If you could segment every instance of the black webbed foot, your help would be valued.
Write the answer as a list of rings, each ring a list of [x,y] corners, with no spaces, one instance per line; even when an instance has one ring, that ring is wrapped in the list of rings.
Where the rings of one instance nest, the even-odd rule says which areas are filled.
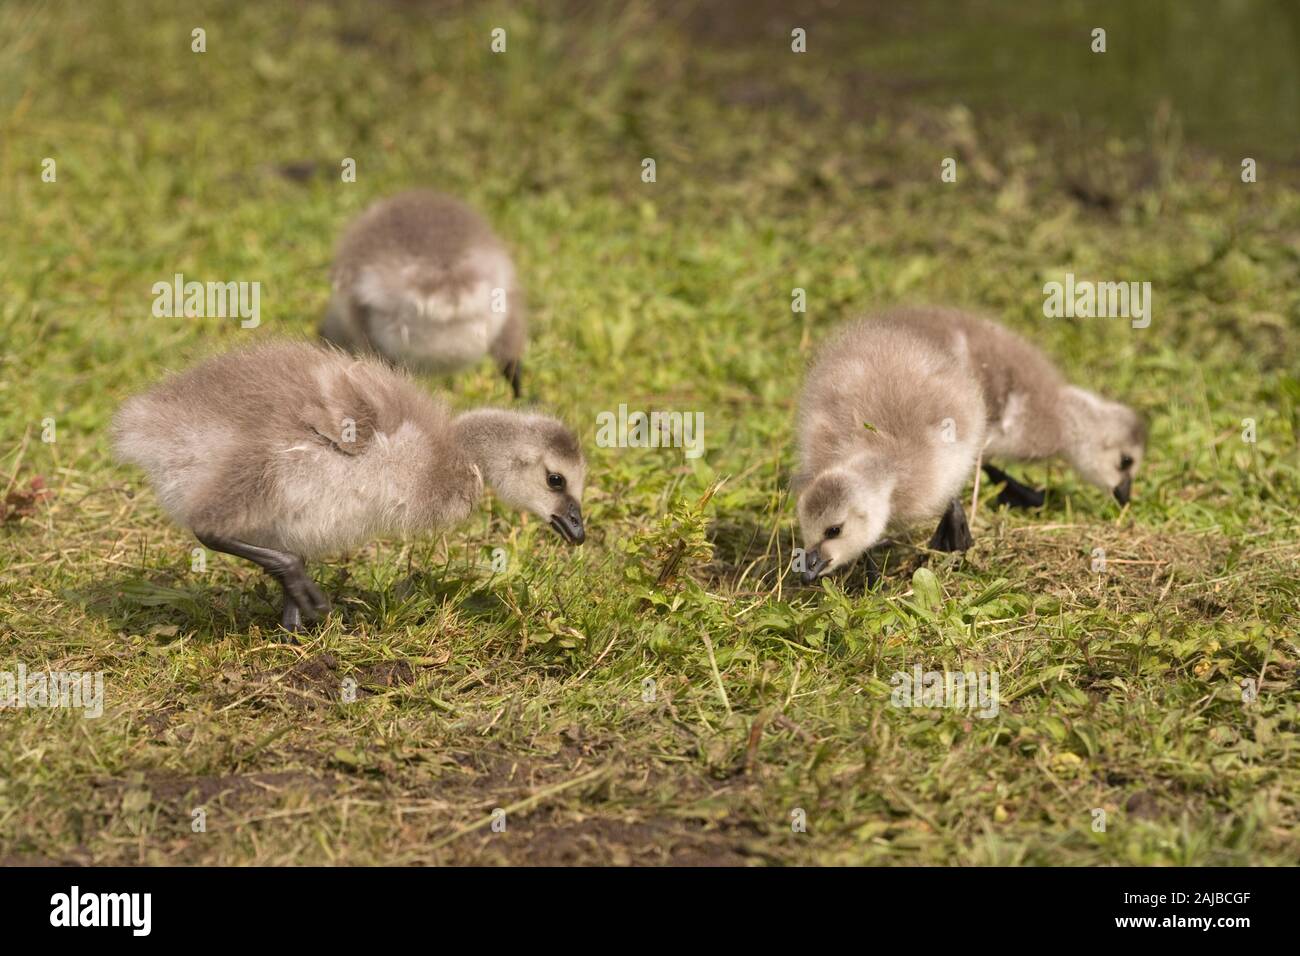
[[[965,551],[972,546],[973,540],[964,510],[959,499],[954,498],[950,503],[929,543],[929,549],[946,552]]]
[[[291,599],[286,596],[282,610],[280,623],[283,629],[291,634],[296,634],[305,630],[301,612],[297,604]]]
[[[1003,488],[999,493],[996,500],[999,505],[1005,505],[1011,508],[1035,508],[1042,507],[1045,501],[1045,491],[1033,488],[1017,481],[995,466],[986,464],[981,467],[991,482],[1004,484]]]
[[[306,572],[301,560],[294,557],[292,566],[281,576],[277,576],[285,592],[287,602],[295,604],[303,617],[310,621],[314,621],[328,613],[331,605],[321,590]]]

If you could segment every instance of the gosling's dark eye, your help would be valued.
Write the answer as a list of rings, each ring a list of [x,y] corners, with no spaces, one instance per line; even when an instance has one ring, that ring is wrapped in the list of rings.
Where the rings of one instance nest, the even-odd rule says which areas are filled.
[[[1120,470],[1128,470],[1133,465],[1134,461],[1130,455],[1126,454],[1122,454],[1120,460]]]
[[[835,525],[826,528],[824,532],[824,539],[832,539],[838,537],[840,534],[842,529],[840,525]]]
[[[547,480],[549,487],[555,490],[560,491],[564,490],[566,483],[564,476],[556,473],[548,473]]]

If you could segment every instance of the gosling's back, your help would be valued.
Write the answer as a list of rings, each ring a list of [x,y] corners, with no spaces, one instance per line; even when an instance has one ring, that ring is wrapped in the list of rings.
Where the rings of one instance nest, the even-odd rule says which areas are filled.
[[[989,455],[1010,455],[1017,458],[1042,458],[1059,452],[1065,431],[1060,394],[1067,381],[1044,352],[1025,339],[993,321],[959,309],[936,307],[900,307],[881,314],[880,321],[896,324],[927,337],[954,354],[967,354],[980,380],[990,427]]]

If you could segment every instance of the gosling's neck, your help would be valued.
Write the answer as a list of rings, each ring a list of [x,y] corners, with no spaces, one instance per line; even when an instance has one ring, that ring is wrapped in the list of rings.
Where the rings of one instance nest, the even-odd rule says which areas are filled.
[[[1102,409],[1102,398],[1078,386],[1064,386],[1060,392],[1060,419],[1057,431],[1055,453],[1069,458],[1072,452],[1084,446],[1097,427],[1097,421]]]
[[[517,438],[517,415],[507,411],[492,409],[482,409],[464,413],[455,419],[454,426],[458,447],[477,471],[482,483],[491,486],[495,485],[509,461],[509,449],[514,445]]]

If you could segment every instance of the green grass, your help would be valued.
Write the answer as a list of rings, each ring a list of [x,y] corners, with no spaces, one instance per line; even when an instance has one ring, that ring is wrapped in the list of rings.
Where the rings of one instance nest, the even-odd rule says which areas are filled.
[[[689,6],[662,22],[648,3],[613,6],[201,5],[192,13],[159,3],[0,6],[0,473],[9,513],[0,530],[0,669],[104,671],[108,703],[100,720],[59,711],[0,711],[0,862],[189,863],[625,862],[955,864],[1278,864],[1300,857],[1297,641],[1300,384],[1300,204],[1294,134],[1257,149],[1260,182],[1240,182],[1240,150],[1203,149],[1181,133],[1208,120],[1155,106],[1135,133],[1107,129],[1104,114],[987,108],[938,74],[916,98],[899,76],[927,73],[916,30],[810,15],[810,53],[792,55],[780,5],[749,13]],[[216,555],[193,573],[190,536],[167,524],[139,474],[110,462],[105,427],[123,397],[210,352],[276,335],[309,335],[325,306],[332,243],[342,225],[374,198],[415,183],[442,187],[483,207],[516,252],[534,318],[526,391],[580,430],[590,461],[587,546],[569,551],[542,525],[488,505],[464,526],[427,540],[385,542],[314,568],[337,610],[299,646],[278,642],[276,595],[250,566]],[[879,593],[799,588],[789,576],[793,408],[810,348],[855,311],[903,300],[975,306],[1040,341],[1078,382],[1139,405],[1152,419],[1149,458],[1125,511],[1055,465],[1025,469],[1053,492],[1044,514],[999,513],[984,494],[966,559],[936,558],[913,577],[918,551],[900,547]],[[1153,282],[1156,314],[1145,331],[1114,320],[1044,320],[1041,285],[1062,274]],[[916,666],[998,672],[1003,700],[998,717],[890,706],[890,675]],[[704,412],[707,455],[594,447],[597,413],[619,407]],[[173,276],[262,283],[262,324],[151,317],[151,285]],[[505,385],[487,365],[436,387],[460,407],[508,401]],[[1089,12],[1073,4],[1034,42],[1070,44]],[[1068,74],[1080,58],[1035,47],[1034,59]],[[939,162],[959,158],[958,184],[939,183]],[[508,53],[488,52],[492,27],[508,29]],[[358,183],[340,182],[342,158],[357,159]],[[189,52],[195,26],[206,28],[208,53]],[[807,289],[808,312],[791,313],[792,288]],[[657,183],[639,179],[644,156],[657,159]],[[57,160],[57,183],[40,181],[42,158]],[[1256,420],[1258,442],[1241,441],[1242,419]],[[493,548],[508,553],[506,573],[492,573]],[[1241,681],[1256,681],[1259,699],[1243,704]],[[1111,91],[1096,102],[1146,103]]]

